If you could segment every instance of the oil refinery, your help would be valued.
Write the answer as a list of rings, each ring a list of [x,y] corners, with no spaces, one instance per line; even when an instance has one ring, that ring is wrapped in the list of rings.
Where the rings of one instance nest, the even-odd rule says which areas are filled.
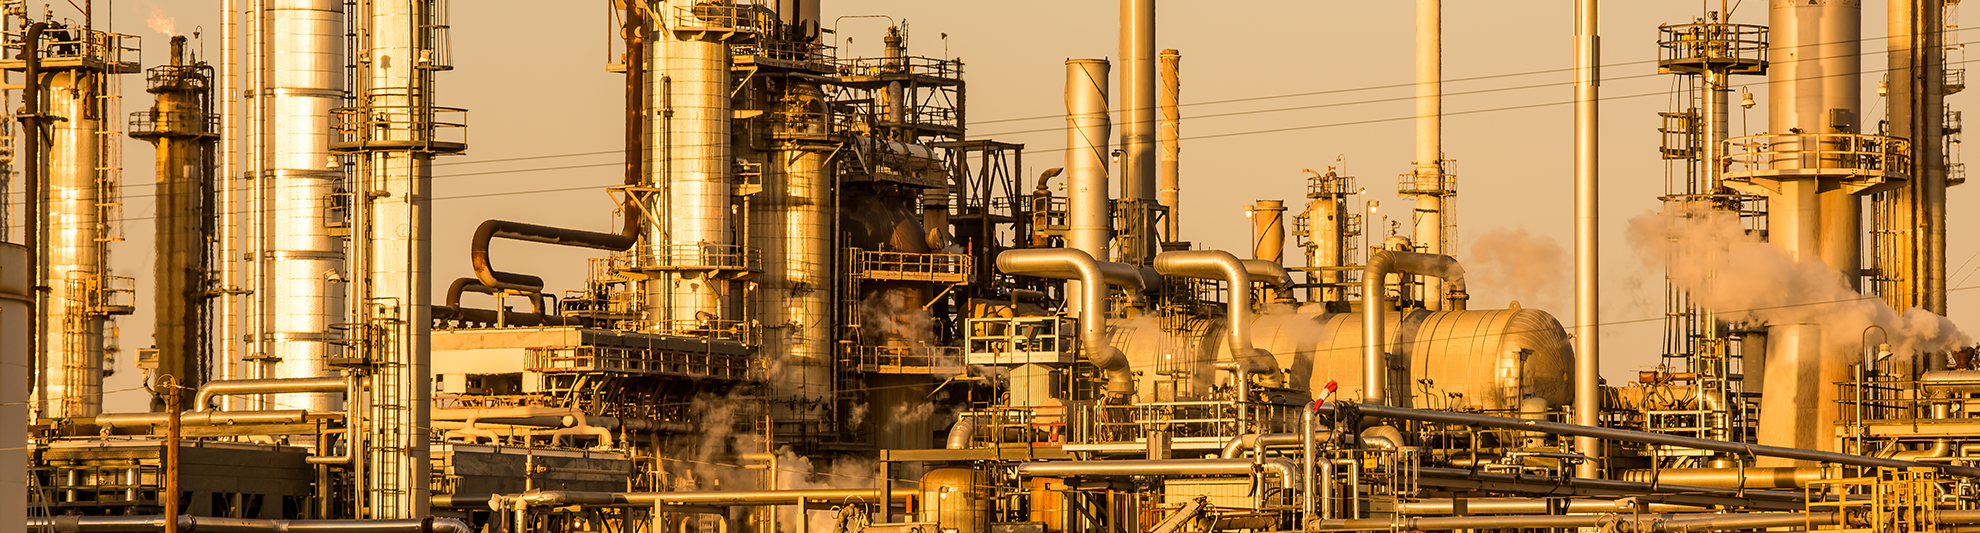
[[[1533,52],[1558,79],[1560,121],[1516,105],[1495,110],[1508,137],[1536,128],[1573,132],[1560,143],[1524,149],[1537,169],[1516,184],[1560,191],[1574,222],[1558,273],[1498,258],[1526,253],[1486,238],[1460,247],[1458,150],[1446,151],[1447,95],[1446,84],[1504,77],[1493,64],[1446,75],[1446,51],[1485,44],[1446,37],[1443,1],[1392,2],[1384,31],[1414,42],[1343,52],[1408,66],[1405,160],[1356,162],[1398,172],[1389,212],[1331,150],[1182,151],[1185,126],[1225,100],[1184,99],[1186,53],[1157,39],[1157,0],[1075,3],[1048,23],[1119,39],[1104,51],[1052,42],[1054,31],[977,38],[1056,53],[1049,80],[965,64],[946,43],[991,26],[916,28],[888,14],[839,15],[838,0],[615,0],[558,6],[587,18],[581,35],[548,27],[504,36],[573,63],[601,56],[611,91],[534,96],[542,106],[463,108],[454,94],[505,89],[457,82],[462,51],[505,44],[465,38],[457,12],[496,8],[434,0],[218,0],[191,3],[219,24],[137,36],[109,24],[124,11],[192,11],[183,4],[1,1],[0,241],[0,532],[646,533],[1107,533],[1566,530],[1642,533],[1827,530],[1878,533],[1980,530],[1980,357],[1950,315],[1974,238],[1948,208],[1948,188],[1964,184],[1960,111],[1946,101],[1965,87],[1959,0],[1686,1],[1675,20],[1602,19],[1599,0],[1547,2],[1572,36]],[[488,217],[435,194],[436,166],[596,155],[613,184],[527,191],[584,190],[583,205],[541,202]],[[477,151],[469,122],[521,136],[610,138],[576,153]],[[1663,174],[1649,213],[1604,213],[1604,200],[1644,171]],[[1560,281],[1560,301],[1485,303],[1512,282],[1493,268]],[[1604,158],[1604,124],[1626,123],[1658,143],[1625,146],[1661,166]],[[1297,195],[1203,209],[1202,190],[1267,191],[1266,182],[1303,184]],[[1481,201],[1462,212],[1477,228],[1535,206]],[[1643,95],[1666,101],[1655,117],[1609,113],[1602,104]],[[1043,99],[1052,115],[1019,119],[969,109]],[[1257,177],[1224,171],[1235,158],[1316,170]],[[1021,119],[1045,125],[1048,147],[993,133]],[[1605,343],[1604,328],[1641,321],[1657,341]],[[1248,100],[1328,93],[1310,88],[1257,86]],[[521,79],[550,77],[522,57],[493,69]],[[1604,92],[1618,78],[1657,83],[1654,94]],[[1257,54],[1297,63],[1286,47],[1258,33]],[[1604,289],[1640,269],[1647,295]],[[1619,266],[1602,252],[1628,248],[1649,266]],[[607,111],[597,121],[558,114],[588,104]],[[151,168],[152,183],[126,184],[125,167]],[[1189,54],[1208,73],[1233,58]],[[1380,121],[1325,124],[1354,136]],[[466,238],[435,232],[448,222],[474,227]],[[125,143],[151,145],[154,161],[125,153]]]

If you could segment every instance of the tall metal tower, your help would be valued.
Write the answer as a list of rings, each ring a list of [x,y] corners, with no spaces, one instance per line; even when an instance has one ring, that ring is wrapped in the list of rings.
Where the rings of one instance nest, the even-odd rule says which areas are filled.
[[[1767,27],[1729,23],[1725,13],[1711,12],[1689,23],[1659,26],[1659,73],[1679,75],[1677,110],[1661,113],[1662,153],[1666,164],[1666,213],[1688,213],[1693,209],[1714,209],[1737,213],[1753,232],[1764,224],[1765,197],[1734,191],[1721,182],[1724,166],[1719,163],[1729,127],[1728,112],[1732,76],[1766,74]],[[1684,432],[1693,437],[1750,442],[1753,422],[1741,382],[1733,377],[1742,373],[1740,342],[1712,312],[1692,304],[1690,294],[1667,279],[1663,365],[1666,371],[1655,375],[1655,380],[1691,382],[1698,392],[1692,409],[1651,414],[1651,428]]]
[[[111,117],[119,116],[116,74],[137,73],[136,38],[90,29],[86,13],[82,27],[69,27],[52,20],[27,24],[28,30],[11,30],[0,59],[0,69],[24,73],[22,120],[27,140],[23,154],[28,201],[28,241],[36,257],[37,294],[35,408],[41,418],[93,417],[101,412],[103,377],[109,373],[106,358],[111,354],[108,317],[132,313],[133,280],[111,275],[108,268],[109,243],[120,239],[121,200],[119,159],[122,136]]]
[[[352,220],[350,249],[354,321],[351,333],[357,356],[341,361],[369,382],[360,400],[356,453],[358,497],[355,507],[360,518],[403,519],[427,516],[431,391],[429,384],[431,273],[431,165],[433,157],[465,151],[463,110],[434,106],[435,73],[449,69],[444,2],[436,0],[359,0],[349,13],[351,48],[357,52],[350,67],[348,106],[335,110],[342,139],[330,149],[345,156]]]

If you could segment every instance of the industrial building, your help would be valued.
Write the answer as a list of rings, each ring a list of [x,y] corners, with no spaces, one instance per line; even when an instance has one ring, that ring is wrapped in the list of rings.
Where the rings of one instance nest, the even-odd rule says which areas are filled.
[[[1442,0],[1414,2],[1413,162],[1394,161],[1408,219],[1387,233],[1363,213],[1366,187],[1341,164],[1306,173],[1306,199],[1262,199],[1246,207],[1252,250],[1218,250],[1182,238],[1188,224],[1233,214],[1183,214],[1182,190],[1216,185],[1183,169],[1182,51],[1158,48],[1156,0],[1119,0],[1119,52],[1063,61],[1064,149],[1024,159],[1026,145],[971,134],[968,79],[961,59],[909,49],[909,25],[889,19],[876,57],[851,54],[817,0],[616,0],[603,3],[611,73],[624,79],[613,123],[582,125],[620,133],[612,225],[561,228],[518,212],[477,225],[465,256],[435,254],[434,162],[469,151],[467,110],[446,105],[453,49],[447,3],[431,0],[225,0],[215,55],[174,35],[161,64],[139,65],[140,38],[96,27],[88,1],[67,18],[4,2],[0,62],[10,109],[0,188],[24,198],[0,255],[0,533],[126,531],[1050,533],[1510,530],[1924,532],[1980,528],[1980,380],[1973,340],[1948,321],[1947,236],[1947,187],[1963,184],[1959,115],[1944,99],[1964,88],[1952,0],[1756,2],[1766,25],[1735,23],[1724,1],[1657,27],[1655,71],[1669,78],[1673,108],[1657,117],[1666,179],[1661,212],[1631,225],[1664,259],[1661,346],[1600,346],[1601,49],[1642,44],[1600,39],[1598,0],[1573,1],[1573,146],[1540,156],[1573,161],[1575,231],[1572,309],[1482,305],[1456,243],[1458,170],[1445,148]],[[150,294],[109,268],[125,222],[121,143],[127,135],[156,146]],[[134,314],[151,319],[155,346],[132,354],[151,400],[144,412],[107,411],[103,381],[121,351],[113,319]],[[518,250],[586,249],[583,283],[564,287],[516,267]],[[1625,380],[1597,373],[1604,353],[1655,351],[1661,364]],[[1766,124],[1733,136],[1732,108],[1765,105]],[[119,77],[141,73],[147,96],[116,97]],[[1864,12],[1888,8],[1887,32],[1866,31]],[[1735,89],[1740,78],[1769,87],[1763,103]],[[1865,109],[1865,79],[1881,75],[1878,105]],[[441,265],[471,266],[473,277],[436,278]]]

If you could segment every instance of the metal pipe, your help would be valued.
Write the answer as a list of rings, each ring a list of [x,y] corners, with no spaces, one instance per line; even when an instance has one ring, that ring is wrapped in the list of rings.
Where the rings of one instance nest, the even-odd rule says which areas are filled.
[[[212,408],[211,400],[217,396],[286,393],[321,392],[344,392],[347,397],[355,395],[356,391],[350,379],[342,377],[235,380],[209,382],[200,387],[193,405],[193,411],[206,411]]]
[[[1388,380],[1388,338],[1384,330],[1387,307],[1381,296],[1389,274],[1412,274],[1438,277],[1444,280],[1455,305],[1468,295],[1462,266],[1450,256],[1384,250],[1371,255],[1364,266],[1362,279],[1364,303],[1362,312],[1364,402],[1374,404],[1386,403]],[[1462,304],[1453,306],[1459,310],[1465,309]]]
[[[1180,144],[1180,82],[1179,78],[1180,54],[1176,49],[1166,49],[1160,52],[1159,67],[1163,90],[1159,96],[1160,123],[1157,134],[1160,151],[1158,166],[1159,184],[1158,201],[1167,211],[1164,236],[1171,240],[1180,241],[1180,179],[1179,166]]]
[[[1319,525],[1318,531],[1393,530],[1429,531],[1434,530],[1518,528],[1609,528],[1628,533],[1679,533],[1702,530],[1730,530],[1804,526],[1824,526],[1842,523],[1845,514],[1841,511],[1806,513],[1747,513],[1683,515],[1675,514],[1652,515],[1630,514],[1587,514],[1571,515],[1537,514],[1437,517],[1410,517],[1328,520]]]
[[[1242,261],[1251,282],[1264,283],[1269,284],[1275,301],[1292,302],[1294,280],[1287,269],[1281,263],[1253,259]]]
[[[1600,66],[1599,0],[1577,0],[1575,9],[1574,66],[1575,316],[1574,336],[1576,360],[1572,414],[1575,423],[1592,428],[1600,426],[1599,322],[1599,188],[1598,139]],[[1592,438],[1576,439],[1574,450],[1591,459],[1577,466],[1576,476],[1596,479],[1601,473],[1599,442]]]
[[[432,517],[420,519],[370,520],[284,520],[212,517],[187,515],[178,515],[175,520],[167,516],[88,516],[64,515],[55,517],[33,517],[25,519],[27,527],[64,533],[133,533],[166,531],[175,521],[178,531],[205,531],[225,533],[246,533],[265,532],[276,533],[299,532],[345,533],[476,533],[464,523],[454,518]]]
[[[242,411],[185,411],[180,414],[181,424],[189,426],[229,426],[255,424],[287,424],[300,423],[315,419],[333,419],[346,417],[344,412],[315,412],[299,410]],[[96,425],[103,428],[134,427],[154,427],[169,424],[173,413],[165,412],[147,412],[143,413],[112,413],[100,415],[94,419]]]
[[[881,489],[809,489],[797,490],[690,492],[598,492],[535,490],[513,495],[487,495],[488,508],[507,509],[575,505],[665,504],[670,505],[733,506],[770,506],[791,505],[801,501],[819,503],[870,502],[880,499]],[[892,501],[912,501],[915,491],[893,491]],[[446,503],[457,507],[463,503],[461,497],[450,497]],[[480,496],[469,496],[470,502]]]
[[[1922,387],[1929,392],[1939,392],[1961,394],[1980,393],[1980,371],[1970,370],[1934,370],[1925,372],[1919,378]]]
[[[1080,281],[1079,288],[1081,338],[1086,356],[1094,365],[1109,376],[1108,393],[1116,397],[1125,397],[1134,394],[1135,383],[1127,357],[1108,342],[1106,322],[1107,286],[1110,280],[1096,261],[1084,251],[1073,248],[1034,248],[1003,251],[997,256],[996,265],[999,270],[1011,275],[1023,275]],[[1068,283],[1067,291],[1074,291],[1074,284]],[[1133,278],[1138,284],[1141,278],[1137,275]]]
[[[1656,433],[1465,413],[1434,411],[1369,404],[1340,403],[1324,405],[1320,408],[1329,412],[1356,411],[1359,416],[1508,429],[1608,440],[1664,445],[1723,452],[1870,467],[1911,468],[1916,467],[1933,468],[1952,475],[1980,477],[1980,468],[1943,465],[1885,459],[1849,454],[1711,440]]]
[[[1304,485],[1301,493],[1302,505],[1302,529],[1321,516],[1315,516],[1314,497],[1316,493],[1315,464],[1316,449],[1315,428],[1315,418],[1322,400],[1312,400],[1302,412],[1301,424],[1302,464],[1301,475]],[[1327,479],[1330,484],[1333,476],[1327,475]]]
[[[1218,457],[1223,458],[1241,458],[1246,450],[1251,450],[1256,454],[1270,448],[1301,446],[1307,441],[1298,433],[1274,433],[1264,434],[1249,433],[1233,437],[1224,444]],[[1330,429],[1324,429],[1324,425],[1315,434],[1315,440],[1331,440],[1337,435]]]
[[[1707,507],[1661,503],[1644,503],[1626,499],[1618,500],[1594,499],[1569,499],[1566,512],[1575,514],[1651,512],[1658,513],[1699,512]],[[1526,498],[1465,498],[1462,512],[1467,515],[1530,514],[1548,513],[1556,510],[1557,503],[1546,499]],[[1396,513],[1409,515],[1448,515],[1457,513],[1457,499],[1443,498],[1439,499],[1424,499],[1396,503]]]
[[[1109,197],[1108,175],[1110,123],[1108,112],[1108,79],[1109,63],[1103,59],[1066,60],[1067,76],[1065,89],[1067,132],[1066,168],[1068,173],[1069,227],[1066,237],[1067,247],[1082,251],[1097,260],[1109,260],[1109,242],[1112,237],[1112,206]]]
[[[476,278],[456,278],[449,286],[444,297],[446,307],[459,308],[462,295],[466,292],[473,292],[482,294],[495,295],[505,294],[506,290],[496,288],[483,283]],[[540,292],[529,292],[523,295],[529,300],[534,314],[545,314],[545,294]]]
[[[1271,354],[1255,349],[1252,343],[1250,325],[1252,312],[1250,284],[1251,275],[1244,262],[1227,252],[1218,250],[1168,251],[1155,257],[1155,270],[1164,275],[1226,281],[1229,285],[1228,340],[1232,359],[1244,365],[1244,373],[1261,376],[1269,382],[1277,382],[1281,376],[1277,361]]]
[[[1280,476],[1280,488],[1289,494],[1298,486],[1297,466],[1289,459],[1269,458],[1262,461],[1247,459],[1200,459],[1077,461],[1028,462],[1017,464],[1016,473],[1021,477],[1057,477],[1180,476],[1229,475],[1256,475],[1258,468],[1267,469]]]
[[[956,422],[949,431],[946,443],[946,449],[956,450],[968,449],[975,425],[970,417],[959,414]]]
[[[1663,483],[1725,488],[1756,488],[1765,489],[1788,488],[1804,488],[1811,482],[1828,479],[1832,470],[1818,467],[1746,467],[1733,468],[1638,469],[1626,470],[1621,473],[1621,479],[1625,481],[1649,483]]]
[[[236,379],[239,371],[241,342],[239,314],[241,300],[239,263],[240,215],[236,188],[239,181],[237,153],[239,138],[236,122],[238,118],[237,60],[239,7],[236,0],[222,0],[221,56],[219,60],[217,90],[219,121],[218,175],[214,179],[215,191],[215,271],[216,278],[214,319],[216,323],[212,358],[213,372],[219,380]]]
[[[22,125],[22,155],[26,163],[23,167],[23,193],[25,206],[24,227],[24,240],[27,247],[27,269],[29,280],[25,286],[32,303],[31,309],[37,314],[30,321],[27,352],[29,360],[23,362],[25,368],[31,368],[25,385],[33,387],[34,413],[43,417],[47,411],[47,380],[39,370],[47,365],[46,322],[37,312],[46,304],[44,265],[41,234],[42,230],[42,169],[40,145],[42,141],[40,91],[41,91],[39,41],[46,26],[45,21],[29,24],[25,34],[21,54],[24,63],[23,106],[18,119]]]

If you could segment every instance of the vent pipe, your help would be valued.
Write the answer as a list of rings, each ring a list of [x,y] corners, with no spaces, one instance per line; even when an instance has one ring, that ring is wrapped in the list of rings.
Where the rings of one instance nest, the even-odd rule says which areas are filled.
[[[1164,237],[1172,241],[1180,241],[1180,183],[1179,166],[1180,144],[1180,82],[1179,77],[1180,53],[1174,49],[1166,49],[1160,53],[1159,66],[1163,89],[1159,96],[1160,125],[1157,132],[1160,157],[1158,165],[1159,185],[1159,204],[1167,209]]]

